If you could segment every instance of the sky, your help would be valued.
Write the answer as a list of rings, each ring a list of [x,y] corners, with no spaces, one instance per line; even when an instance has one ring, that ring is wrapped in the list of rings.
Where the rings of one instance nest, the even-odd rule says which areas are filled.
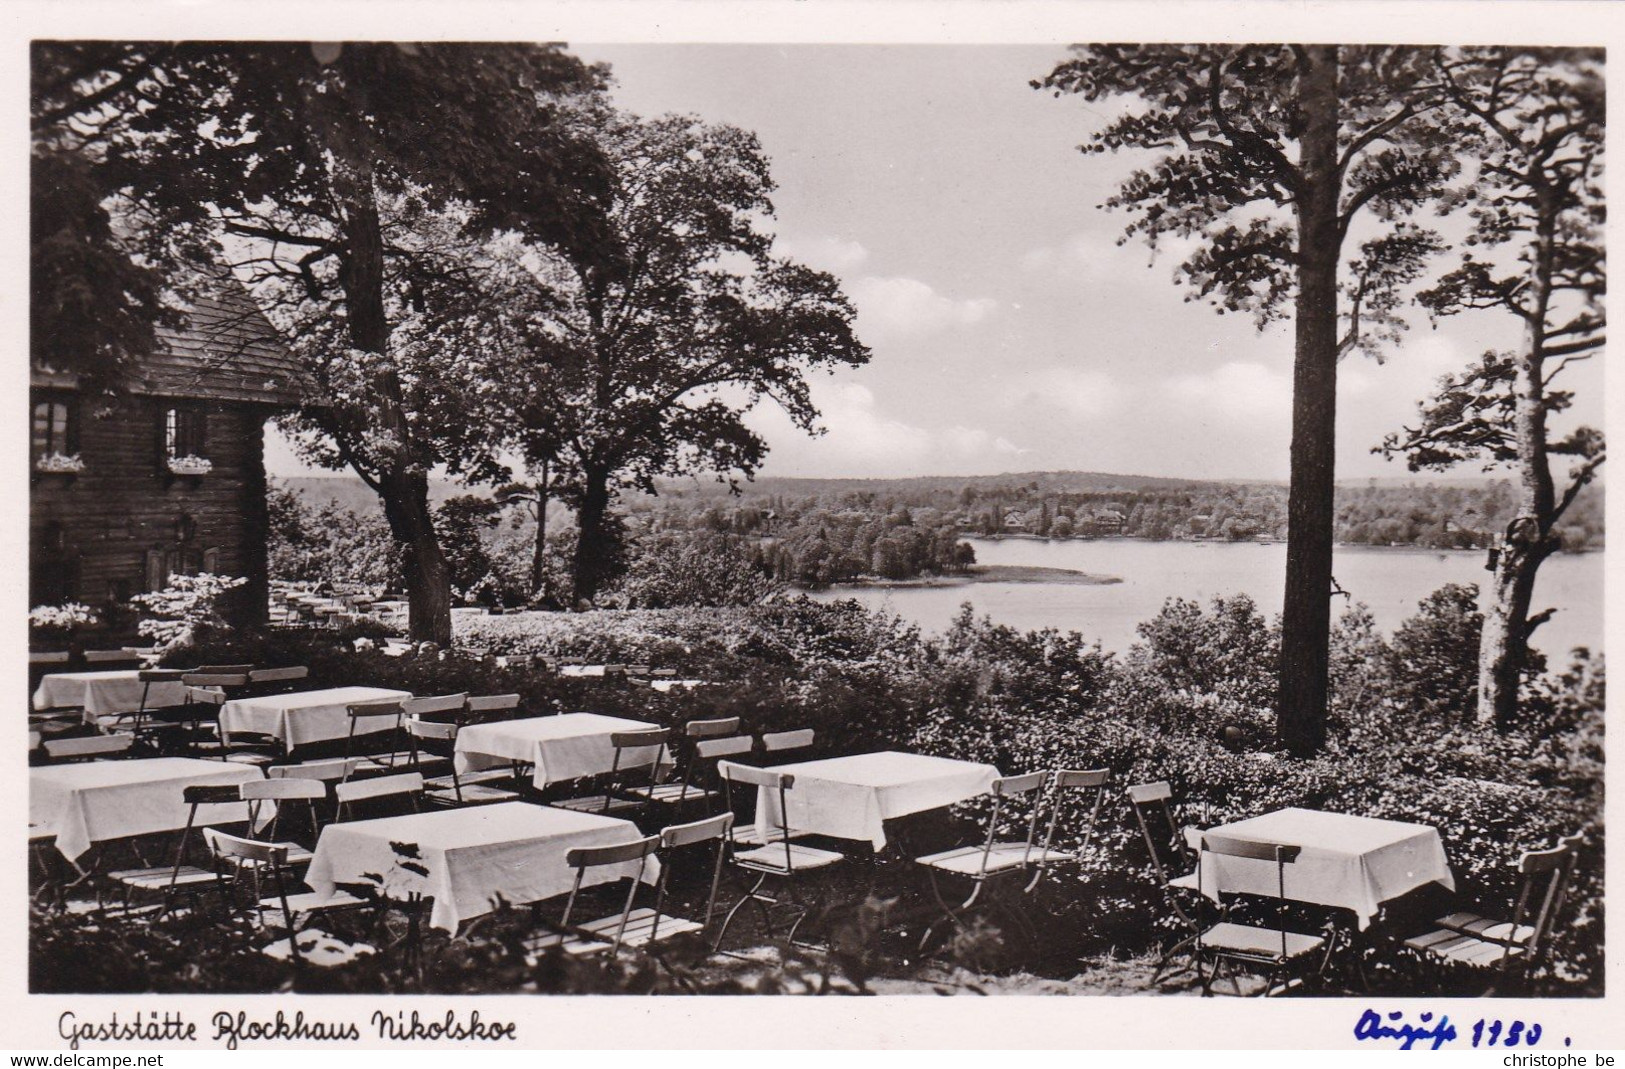
[[[857,331],[874,355],[867,366],[813,379],[824,434],[810,438],[770,403],[749,417],[771,446],[763,475],[833,477],[981,474],[1071,469],[1193,478],[1284,480],[1289,473],[1291,322],[1258,331],[1249,316],[1219,315],[1173,282],[1177,249],[1154,256],[1138,239],[1119,244],[1126,215],[1099,207],[1117,183],[1145,158],[1083,155],[1076,149],[1117,107],[1031,89],[1066,53],[1052,46],[926,45],[576,45],[577,55],[612,66],[616,104],[639,114],[686,113],[755,131],[774,167],[777,251],[837,275],[858,310]],[[1337,475],[1344,480],[1407,475],[1403,463],[1371,455],[1372,447],[1409,420],[1434,381],[1491,347],[1515,345],[1518,326],[1509,314],[1479,313],[1432,324],[1416,309],[1407,339],[1383,364],[1353,355],[1340,368]],[[1569,383],[1581,392],[1576,417],[1601,421],[1601,368],[1585,367]],[[274,474],[298,473],[287,446],[274,441],[267,459]]]

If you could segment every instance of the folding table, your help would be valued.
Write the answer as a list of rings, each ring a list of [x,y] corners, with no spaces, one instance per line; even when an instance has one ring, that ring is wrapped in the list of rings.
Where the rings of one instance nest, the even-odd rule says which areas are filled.
[[[567,851],[579,847],[618,845],[643,838],[637,827],[628,821],[517,801],[329,825],[322,831],[305,882],[322,896],[342,885],[365,885],[397,900],[419,895],[433,898],[429,923],[454,933],[461,921],[493,911],[500,900],[514,905],[537,902],[570,892],[576,872],[565,863]],[[588,870],[583,887],[638,875],[639,861]],[[643,881],[654,884],[660,867],[651,857],[643,868]]]
[[[947,806],[987,794],[1000,773],[993,765],[896,751],[877,752],[774,766],[774,770],[794,774],[794,783],[787,796],[788,827],[795,833],[871,842],[878,852],[887,842],[883,825],[885,820]],[[763,787],[758,792],[758,832],[764,840],[776,835],[779,817],[777,792]]]
[[[1294,863],[1284,866],[1284,894],[1290,900],[1345,909],[1353,913],[1362,931],[1385,903],[1433,882],[1453,891],[1455,885],[1438,830],[1426,825],[1300,808],[1289,808],[1209,829],[1208,833],[1257,844],[1302,846],[1302,852]],[[1273,861],[1204,854],[1198,882],[1204,893],[1215,898],[1221,885],[1226,891],[1273,896],[1279,892],[1277,868]]]
[[[457,736],[455,758],[459,774],[520,763],[534,766],[533,782],[538,789],[557,783],[608,773],[615,764],[615,751],[610,738],[615,733],[653,729],[655,724],[587,712],[501,721],[464,727]],[[652,764],[658,751],[652,747],[629,750],[623,757],[620,768],[637,768]]]
[[[347,737],[351,732],[351,719],[346,708],[353,704],[404,700],[412,697],[411,692],[375,687],[351,686],[236,699],[226,702],[221,709],[219,727],[223,739],[229,739],[231,732],[250,732],[275,737],[281,741],[286,753],[303,744]],[[392,730],[396,725],[396,716],[391,715],[359,718],[354,727],[357,735]]]
[[[262,770],[250,765],[181,757],[162,757],[145,759],[109,760],[30,768],[29,821],[54,833],[58,850],[71,862],[99,842],[185,828],[190,807],[181,798],[185,786],[234,784],[263,778]],[[200,805],[197,816],[198,824],[242,822],[248,819],[246,802]]]

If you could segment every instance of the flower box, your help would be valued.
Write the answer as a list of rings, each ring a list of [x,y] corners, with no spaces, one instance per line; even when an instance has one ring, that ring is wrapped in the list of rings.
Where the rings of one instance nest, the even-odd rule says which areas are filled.
[[[50,453],[36,458],[35,471],[44,474],[75,475],[80,473],[86,468],[83,459],[77,454]]]
[[[212,469],[212,462],[206,458],[190,455],[170,457],[167,462],[169,472],[178,476],[200,476],[208,474]]]

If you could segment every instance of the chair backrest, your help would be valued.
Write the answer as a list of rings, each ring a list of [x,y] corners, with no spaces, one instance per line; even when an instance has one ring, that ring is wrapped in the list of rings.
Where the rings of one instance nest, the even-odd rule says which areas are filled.
[[[288,846],[262,842],[233,835],[211,828],[205,828],[204,838],[217,860],[231,859],[259,865],[266,865],[279,868],[285,864],[288,852]]]
[[[29,743],[28,750],[31,752],[40,749],[43,741],[43,736],[41,732],[35,731],[29,731]]]
[[[1079,848],[1079,857],[1089,848],[1110,779],[1110,770],[1105,768],[1087,770],[1061,769],[1054,771],[1051,782],[1050,816],[1042,847],[1047,854],[1053,844],[1055,832],[1062,820],[1071,818],[1070,799],[1080,795],[1087,800],[1088,812],[1084,833]]]
[[[171,668],[147,668],[138,671],[138,680],[144,683],[163,682],[181,682],[189,674],[188,670]]]
[[[141,656],[122,649],[114,650],[88,650],[84,652],[84,661],[88,664],[95,664],[104,667],[111,665],[138,665],[142,660]]]
[[[674,849],[715,839],[726,839],[734,823],[735,817],[733,813],[727,812],[718,815],[682,824],[667,826],[660,831],[660,844],[662,849]]]
[[[403,715],[403,701],[391,699],[348,704],[346,708],[347,715],[351,718],[353,733],[355,720],[371,717],[399,716]]]
[[[728,717],[689,721],[685,726],[684,733],[689,739],[708,739],[734,735],[740,730],[741,718],[737,716]]]
[[[442,741],[454,743],[459,729],[456,724],[421,720],[418,716],[408,716],[405,720],[405,725],[409,734],[417,739]]]
[[[475,696],[467,697],[466,710],[469,715],[516,710],[519,704],[520,696],[516,693]]]
[[[53,760],[74,760],[129,752],[134,742],[134,736],[127,734],[106,735],[46,740],[43,744],[47,756]]]
[[[274,778],[301,779],[312,780],[324,783],[348,779],[362,762],[362,758],[333,758],[335,759],[314,760],[298,764],[266,766],[267,777]]]
[[[695,754],[698,759],[704,761],[716,760],[721,758],[751,753],[754,747],[755,741],[750,735],[737,735],[726,737],[700,740],[695,745]]]
[[[415,812],[418,808],[418,802],[424,791],[424,780],[421,773],[414,772],[382,776],[369,779],[346,781],[335,785],[334,792],[339,807],[335,818],[342,821],[347,818],[355,803],[389,797],[396,798],[409,798]]]
[[[805,728],[766,733],[760,736],[764,754],[782,754],[786,752],[810,748],[815,742],[815,729]]]
[[[194,806],[206,804],[223,804],[241,800],[240,788],[241,784],[232,784],[210,784],[188,785],[182,789],[183,800],[187,805]]]
[[[420,717],[437,714],[449,714],[461,715],[467,706],[468,695],[466,692],[446,695],[410,698],[400,702],[403,715]]]
[[[241,687],[248,684],[249,676],[247,672],[223,672],[195,670],[182,677],[182,682],[191,687],[206,688]]]
[[[70,656],[68,651],[51,651],[49,652],[30,652],[28,658],[30,665],[47,665],[64,664],[68,662]]]
[[[196,672],[214,674],[247,675],[254,670],[255,666],[251,664],[235,664],[233,665],[201,665],[192,670]]]
[[[256,669],[249,672],[249,682],[255,685],[274,682],[285,682],[306,679],[309,675],[309,666],[290,666],[276,668]]]
[[[223,705],[228,699],[228,695],[223,691],[206,686],[192,685],[190,681],[192,677],[188,675],[185,690],[185,699],[188,704],[196,704]]]

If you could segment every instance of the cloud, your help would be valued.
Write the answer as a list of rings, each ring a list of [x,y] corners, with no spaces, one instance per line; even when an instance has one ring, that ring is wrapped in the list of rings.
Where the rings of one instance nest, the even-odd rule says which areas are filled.
[[[1176,376],[1167,381],[1167,394],[1180,406],[1202,421],[1249,422],[1285,420],[1291,416],[1292,387],[1289,376],[1256,362],[1232,361],[1206,372]]]
[[[928,284],[915,278],[864,276],[850,283],[848,289],[859,310],[858,329],[864,333],[893,338],[927,335],[955,328],[975,325],[988,319],[996,310],[997,302],[986,298],[956,300],[938,293]]]
[[[796,238],[780,236],[775,243],[775,251],[778,255],[798,261],[813,268],[840,275],[859,267],[869,260],[869,250],[858,241],[826,236]]]
[[[903,473],[959,474],[977,470],[992,471],[1003,470],[1008,459],[1031,451],[985,429],[956,424],[938,428],[923,427],[884,415],[871,389],[855,383],[833,385],[814,383],[814,401],[821,413],[820,423],[828,433],[813,440],[794,428],[776,406],[764,406],[752,414],[751,425],[768,440],[772,448],[770,466],[775,473],[788,475],[806,472],[843,476],[893,476]]]
[[[1118,410],[1126,399],[1127,391],[1110,375],[1101,371],[1061,366],[1051,366],[1023,375],[1010,382],[999,399],[1006,408],[1022,408],[1041,407],[1060,410],[1071,415],[1094,418],[1108,415]]]

